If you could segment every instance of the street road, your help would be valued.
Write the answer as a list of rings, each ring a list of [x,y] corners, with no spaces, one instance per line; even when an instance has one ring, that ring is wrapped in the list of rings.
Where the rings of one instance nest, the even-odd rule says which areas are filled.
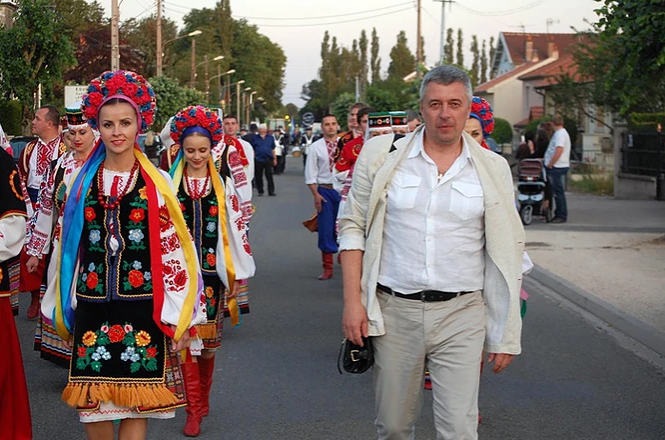
[[[210,414],[203,422],[201,439],[278,440],[368,440],[375,439],[371,374],[339,376],[335,364],[342,336],[340,328],[342,304],[340,267],[336,265],[333,281],[317,281],[321,266],[315,237],[300,224],[314,212],[310,193],[303,182],[301,160],[289,158],[286,174],[275,177],[277,197],[257,197],[255,203],[257,211],[251,226],[251,240],[258,268],[256,277],[250,282],[251,312],[237,329],[226,328],[224,343],[218,357]],[[523,352],[504,373],[495,376],[487,368],[481,382],[480,405],[483,422],[479,429],[481,439],[504,440],[572,439],[633,440],[665,439],[665,378],[662,371],[617,344],[614,338],[596,328],[578,314],[560,306],[542,287],[527,279],[526,288],[531,295],[524,324]],[[28,298],[23,296],[20,316],[16,320],[20,333],[31,399],[35,440],[84,439],[84,433],[76,413],[59,399],[68,373],[43,360],[31,349],[34,324],[24,319]],[[183,438],[184,410],[179,410],[175,420],[150,422],[148,439],[174,439]],[[427,391],[417,434],[419,440],[434,439],[431,396]]]

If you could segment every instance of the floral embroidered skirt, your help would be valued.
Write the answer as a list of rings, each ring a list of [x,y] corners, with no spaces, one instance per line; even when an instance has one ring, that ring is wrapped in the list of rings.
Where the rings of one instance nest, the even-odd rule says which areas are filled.
[[[77,307],[72,358],[70,363],[68,384],[63,393],[63,400],[89,417],[96,414],[92,421],[99,421],[104,412],[110,419],[137,417],[154,417],[161,413],[185,405],[184,387],[176,352],[172,353],[166,336],[153,321],[153,300],[121,301],[114,300],[102,303],[93,303],[79,299]]]
[[[218,276],[203,276],[206,305],[207,323],[196,326],[198,336],[202,339],[204,349],[218,349],[221,345],[223,326],[224,286]]]
[[[52,320],[40,311],[35,333],[34,350],[41,353],[41,358],[47,360],[65,368],[69,366],[71,355],[71,350],[67,347],[62,339],[58,335]],[[45,287],[43,284],[40,294],[40,303],[43,298],[45,293]]]

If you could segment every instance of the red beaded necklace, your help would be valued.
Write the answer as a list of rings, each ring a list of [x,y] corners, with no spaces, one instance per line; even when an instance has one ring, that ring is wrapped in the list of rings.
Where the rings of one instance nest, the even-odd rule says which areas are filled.
[[[187,172],[186,166],[183,173],[186,183],[187,191],[192,199],[195,200],[201,199],[204,196],[210,180],[210,172],[211,171],[207,170],[206,178],[199,192],[198,184],[192,184],[192,179],[191,181]]]
[[[139,167],[139,163],[136,159],[132,168],[129,174],[128,180],[121,192],[118,188],[118,194],[115,201],[110,203],[107,203],[104,193],[104,181],[103,177],[104,165],[104,161],[100,164],[97,177],[98,179],[98,195],[97,197],[100,204],[105,210],[113,210],[118,206],[125,195],[134,179],[134,175]]]

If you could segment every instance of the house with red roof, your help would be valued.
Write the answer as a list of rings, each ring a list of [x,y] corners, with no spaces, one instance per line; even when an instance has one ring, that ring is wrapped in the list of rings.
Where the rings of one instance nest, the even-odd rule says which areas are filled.
[[[529,117],[533,106],[542,106],[542,98],[539,105],[533,98],[533,91],[527,95],[524,85],[519,78],[524,75],[544,67],[558,60],[561,53],[575,42],[575,34],[553,34],[501,32],[497,40],[497,45],[494,57],[491,61],[491,70],[493,79],[477,87],[474,92],[477,96],[482,96],[490,102],[496,116],[507,120],[513,125],[517,124]]]

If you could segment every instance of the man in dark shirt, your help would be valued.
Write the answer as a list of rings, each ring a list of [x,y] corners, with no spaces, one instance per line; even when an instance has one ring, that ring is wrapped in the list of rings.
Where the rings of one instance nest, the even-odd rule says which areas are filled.
[[[277,159],[275,153],[275,141],[273,137],[267,133],[267,126],[264,124],[260,124],[258,130],[258,134],[253,136],[250,141],[255,153],[255,185],[259,196],[263,196],[264,192],[263,179],[264,172],[268,183],[268,190],[269,196],[276,196],[273,178],[273,168],[277,163]]]

